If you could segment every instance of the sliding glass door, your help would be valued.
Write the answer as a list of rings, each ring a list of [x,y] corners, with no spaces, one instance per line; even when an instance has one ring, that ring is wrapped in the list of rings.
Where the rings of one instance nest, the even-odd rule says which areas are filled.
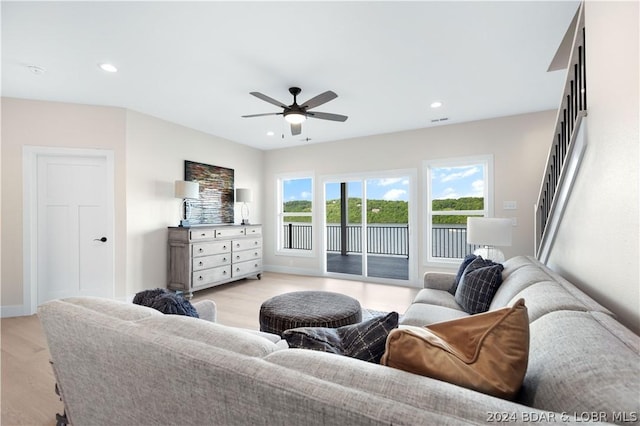
[[[408,281],[410,265],[409,212],[410,177],[402,175],[382,176],[326,180],[324,184],[326,273],[355,275],[364,278],[370,278]]]

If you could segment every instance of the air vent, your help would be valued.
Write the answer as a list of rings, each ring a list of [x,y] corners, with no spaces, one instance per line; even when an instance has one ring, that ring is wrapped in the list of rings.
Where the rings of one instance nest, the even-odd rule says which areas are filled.
[[[432,118],[431,123],[437,123],[446,121],[450,118],[446,117],[442,117],[444,118],[433,119]]]

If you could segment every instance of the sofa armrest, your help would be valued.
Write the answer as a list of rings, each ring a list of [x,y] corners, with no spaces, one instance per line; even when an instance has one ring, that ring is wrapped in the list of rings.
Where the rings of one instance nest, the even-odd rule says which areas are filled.
[[[448,291],[454,283],[455,278],[455,274],[438,272],[426,272],[424,275],[424,288]]]
[[[197,312],[200,319],[206,320],[212,322],[216,323],[216,304],[211,300],[201,300],[203,301],[194,302],[193,305]]]

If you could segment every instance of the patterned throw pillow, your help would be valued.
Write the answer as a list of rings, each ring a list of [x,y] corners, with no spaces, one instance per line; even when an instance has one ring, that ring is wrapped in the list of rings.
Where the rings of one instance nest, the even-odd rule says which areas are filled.
[[[385,349],[386,340],[390,331],[398,327],[398,312],[392,312],[384,316],[375,317],[357,324],[344,326],[338,328],[306,327],[291,329],[284,331],[283,336],[291,348],[298,348],[315,350],[339,354],[375,363],[379,363]]]
[[[474,254],[470,254],[465,257],[460,266],[457,273],[453,284],[449,290],[448,289],[449,293],[455,296],[456,291],[462,276],[465,270],[470,263],[478,257]]]
[[[463,274],[455,294],[455,300],[468,314],[475,314],[487,311],[497,290],[502,283],[502,277],[503,265],[482,259],[482,257],[478,257],[468,265]]]

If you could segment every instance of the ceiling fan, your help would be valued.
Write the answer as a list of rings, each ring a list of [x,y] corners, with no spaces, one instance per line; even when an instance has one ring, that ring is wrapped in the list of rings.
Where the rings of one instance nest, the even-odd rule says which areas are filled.
[[[309,111],[311,109],[335,99],[338,95],[332,91],[327,91],[318,95],[299,105],[297,102],[297,95],[301,94],[301,89],[297,87],[292,87],[288,90],[293,96],[293,104],[287,106],[283,103],[263,94],[259,92],[250,92],[250,94],[260,99],[277,106],[283,108],[283,112],[246,115],[242,116],[244,118],[275,115],[283,115],[286,121],[290,123],[292,135],[300,135],[302,123],[309,117],[312,118],[344,122],[347,120],[347,116],[337,114],[321,112]]]

